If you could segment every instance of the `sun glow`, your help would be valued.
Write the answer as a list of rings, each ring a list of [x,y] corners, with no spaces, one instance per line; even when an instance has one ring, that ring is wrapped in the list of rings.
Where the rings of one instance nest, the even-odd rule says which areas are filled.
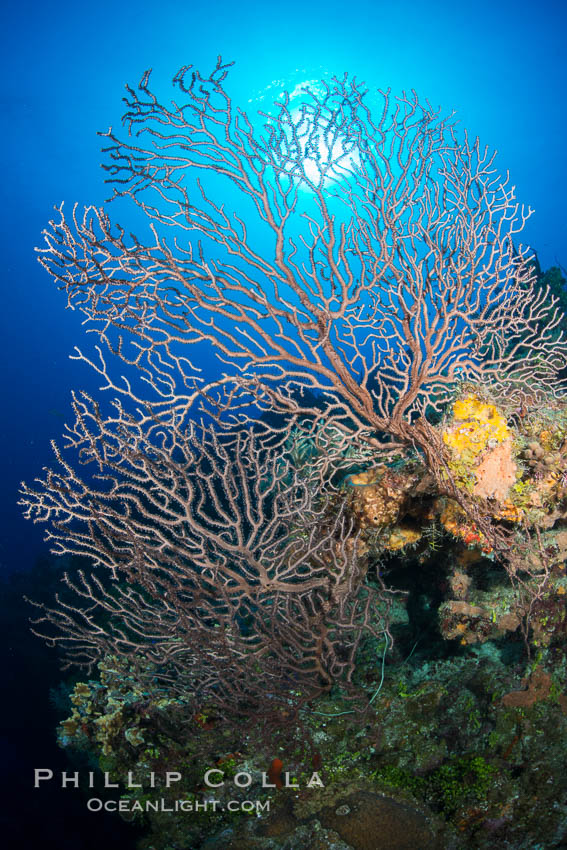
[[[349,178],[355,168],[360,165],[360,154],[355,137],[349,127],[347,118],[329,107],[323,110],[314,106],[325,99],[326,90],[325,83],[315,79],[304,78],[288,88],[287,117],[281,122],[281,115],[272,108],[263,112],[264,116],[275,119],[278,113],[280,135],[275,143],[276,158],[285,172],[297,178],[301,189],[309,192]],[[286,88],[282,80],[274,80],[255,101],[260,101],[270,94],[282,93]],[[273,106],[277,109],[282,101],[274,100]]]
[[[300,152],[299,164],[306,180],[305,188],[311,188],[327,182],[347,178],[352,172],[353,167],[360,164],[359,152],[354,139],[343,131],[333,114],[314,114],[308,107],[309,101],[306,97],[306,92],[310,91],[319,97],[324,93],[322,84],[317,81],[306,80],[296,85],[290,95],[290,111]]]

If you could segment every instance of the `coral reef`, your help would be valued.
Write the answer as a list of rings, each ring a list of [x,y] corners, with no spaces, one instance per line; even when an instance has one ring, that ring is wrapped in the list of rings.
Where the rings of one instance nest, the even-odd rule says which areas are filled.
[[[358,547],[367,583],[383,581],[384,570],[400,591],[389,603],[379,602],[376,617],[387,617],[396,643],[389,655],[390,640],[364,639],[358,648],[354,683],[371,697],[361,717],[338,690],[304,704],[289,727],[280,708],[279,729],[259,723],[253,735],[246,721],[226,720],[212,702],[199,708],[160,685],[150,661],[133,665],[118,656],[107,656],[98,666],[98,678],[76,683],[70,694],[71,713],[59,726],[59,743],[69,751],[86,753],[121,782],[126,774],[142,787],[124,787],[120,796],[132,806],[129,816],[148,825],[143,850],[171,847],[180,850],[307,848],[376,849],[376,823],[381,823],[385,847],[429,846],[456,850],[462,846],[491,850],[496,839],[506,850],[528,850],[542,836],[539,815],[543,806],[555,813],[546,819],[544,848],[567,828],[565,814],[553,804],[564,786],[562,754],[567,740],[567,575],[567,510],[561,478],[567,465],[564,446],[567,417],[565,406],[554,401],[525,416],[505,415],[504,408],[466,388],[438,427],[448,451],[446,469],[496,526],[540,542],[527,548],[520,586],[515,587],[466,510],[441,488],[445,477],[434,478],[417,458],[358,469],[343,476],[347,536],[340,546]],[[184,777],[181,786],[169,790],[158,777],[159,794],[171,805],[181,798],[188,806],[204,805],[211,795],[202,778],[210,768],[221,770],[226,779],[243,772],[251,777],[250,787],[224,786],[213,793],[220,807],[196,819],[189,812],[172,814],[143,809],[157,792],[144,786],[145,777],[174,770]],[[437,632],[437,660],[428,660],[410,647],[408,629],[419,625]],[[304,476],[317,457],[317,450],[305,437],[295,457]],[[527,671],[505,658],[510,651],[520,656],[527,641],[535,657]],[[229,799],[244,807],[248,799],[266,809],[226,811]],[[495,456],[508,470],[494,487]],[[316,769],[325,787],[307,788],[306,783]],[[419,587],[430,599],[416,617]],[[537,789],[537,801],[530,801],[524,789]],[[334,499],[325,508],[332,513],[341,502]]]
[[[186,65],[175,75],[176,101],[163,103],[150,91],[150,72],[126,92],[125,139],[107,131],[105,153],[114,197],[143,212],[150,243],[113,223],[105,208],[63,209],[45,232],[39,258],[98,337],[95,355],[77,354],[102,380],[106,400],[75,392],[64,450],[54,444],[55,462],[32,486],[21,485],[25,515],[47,524],[52,551],[68,559],[63,591],[54,603],[36,602],[35,632],[66,652],[66,664],[80,664],[86,680],[74,683],[58,740],[69,752],[82,753],[120,783],[121,811],[149,825],[140,850],[244,850],[286,848],[353,850],[422,847],[522,850],[559,846],[567,832],[565,760],[566,710],[567,404],[556,385],[567,366],[567,344],[556,299],[549,300],[540,271],[517,240],[529,214],[518,206],[512,186],[492,168],[495,156],[412,92],[395,99],[386,91],[374,117],[365,86],[347,74],[306,90],[298,109],[286,92],[259,123],[234,106],[224,83],[230,68],[219,58],[208,77]],[[212,791],[207,770],[223,778]],[[563,303],[562,283],[549,275]]]
[[[126,668],[118,669],[111,658],[101,669],[99,680],[77,685],[72,696],[74,721],[80,714],[82,729],[71,729],[64,720],[59,741],[71,752],[75,748],[97,757],[101,768],[123,784],[128,770],[139,787],[122,787],[121,798],[140,807],[132,817],[147,823],[147,835],[140,844],[141,850],[198,850],[291,850],[296,847],[351,850],[376,850],[381,839],[386,847],[436,847],[445,850],[493,850],[496,843],[504,850],[527,850],[535,845],[550,847],[567,831],[567,812],[557,803],[567,791],[564,763],[567,734],[567,660],[565,651],[555,657],[553,673],[536,662],[527,677],[520,678],[509,663],[487,645],[462,649],[452,659],[429,661],[424,657],[390,662],[377,701],[360,717],[338,696],[321,697],[302,717],[303,732],[282,729],[265,740],[248,722],[232,725],[206,714],[180,722],[179,706],[159,700],[157,693],[140,695]],[[185,812],[143,811],[144,801],[162,796],[170,807],[179,798],[193,807]],[[376,663],[368,653],[358,671],[369,683],[380,678]],[[101,716],[116,715],[115,700],[121,707],[122,724],[110,724],[109,735],[99,735]],[[223,786],[207,789],[202,779],[210,768],[222,772]],[[164,787],[164,770],[178,771],[183,779],[172,788]],[[127,729],[143,729],[144,742],[128,740]],[[323,783],[310,788],[306,783],[316,769]],[[263,807],[247,811],[241,807],[247,799]],[[216,811],[206,810],[205,802],[218,799]],[[244,788],[233,780],[239,775],[249,777]],[[156,788],[147,787],[151,771],[156,777]],[[239,803],[231,813],[227,807],[229,799]],[[262,773],[271,781],[271,787],[264,787]],[[197,802],[202,806],[199,817],[194,816]],[[382,823],[378,840],[375,826]]]

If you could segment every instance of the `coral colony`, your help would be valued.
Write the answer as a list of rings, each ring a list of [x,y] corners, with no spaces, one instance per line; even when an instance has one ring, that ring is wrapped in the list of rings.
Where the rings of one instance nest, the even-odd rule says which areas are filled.
[[[194,776],[185,791],[197,798],[205,769],[244,773],[280,734],[287,743],[260,766],[277,790],[282,767],[310,776],[322,767],[326,794],[350,791],[348,810],[398,792],[407,795],[395,805],[430,808],[429,828],[444,836],[484,825],[487,842],[512,829],[513,777],[505,772],[527,733],[525,712],[550,701],[567,712],[563,681],[567,539],[567,406],[558,377],[567,364],[562,315],[518,239],[528,216],[487,150],[413,93],[396,98],[382,91],[378,108],[360,83],[348,76],[305,89],[299,102],[284,94],[269,111],[250,118],[233,104],[225,87],[229,66],[219,61],[209,77],[183,67],[175,77],[176,100],[166,107],[151,93],[149,72],[126,95],[126,138],[104,133],[107,179],[113,193],[109,207],[63,210],[50,224],[39,256],[97,340],[96,353],[75,354],[101,377],[100,396],[76,392],[64,447],[54,446],[57,465],[21,494],[27,517],[48,523],[47,539],[65,564],[64,589],[54,604],[42,608],[33,628],[86,673],[70,694],[72,711],[59,730],[61,744],[95,753],[102,769],[133,778],[173,771]],[[497,656],[505,638],[520,653],[523,682]],[[109,209],[126,213],[137,206],[135,235],[109,217]],[[492,666],[476,690],[467,684],[482,657]],[[435,733],[455,711],[453,743]],[[243,730],[251,717],[259,733],[256,752]],[[362,740],[353,750],[345,724]]]

